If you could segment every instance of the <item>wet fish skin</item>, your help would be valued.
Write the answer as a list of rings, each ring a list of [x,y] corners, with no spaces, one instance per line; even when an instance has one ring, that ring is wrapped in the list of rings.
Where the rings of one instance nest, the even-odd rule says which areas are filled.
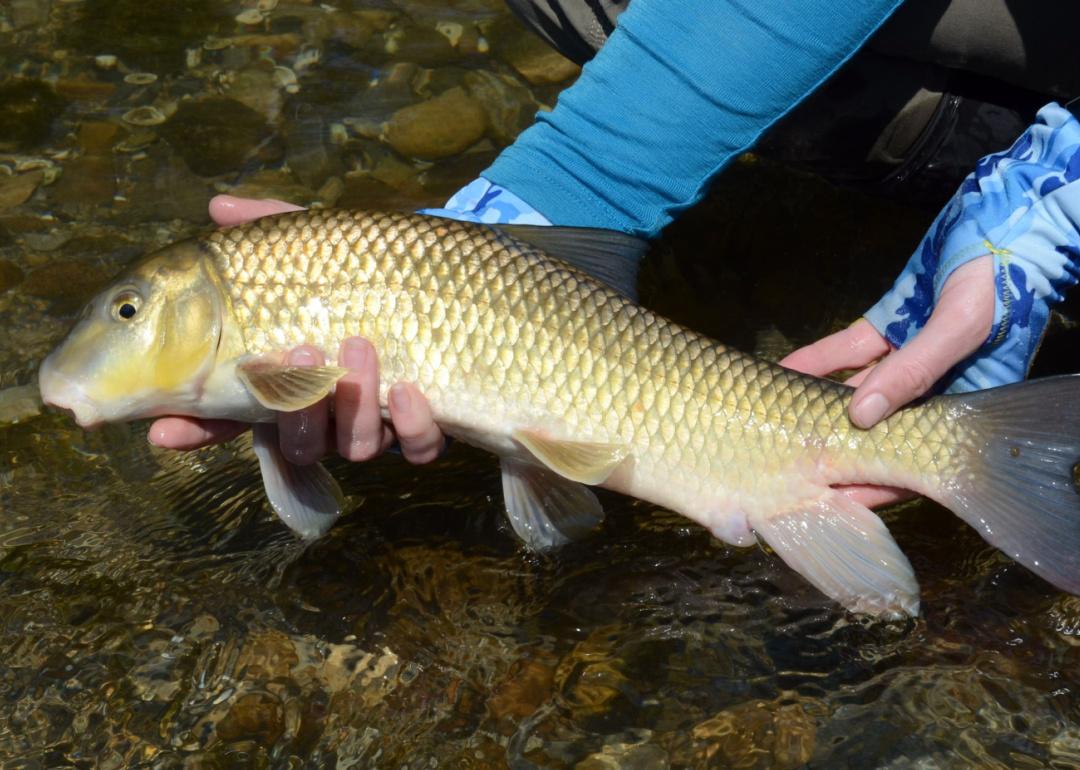
[[[94,366],[65,364],[64,345],[42,369],[43,395],[51,382],[78,382],[87,420],[95,409],[107,420],[173,413],[272,421],[266,394],[245,375],[254,362],[279,361],[284,352],[303,342],[333,353],[347,336],[362,335],[375,345],[381,365],[380,401],[385,407],[389,383],[411,380],[422,389],[442,430],[502,457],[508,511],[517,532],[533,547],[554,545],[599,519],[599,504],[582,483],[597,484],[671,508],[695,520],[729,543],[748,546],[760,537],[817,587],[851,609],[889,616],[918,613],[918,587],[910,566],[877,516],[829,487],[834,484],[871,483],[906,487],[940,500],[976,527],[984,537],[1064,589],[1080,591],[1076,543],[1080,542],[1080,508],[1074,488],[1064,489],[1060,465],[1080,459],[1077,379],[1065,378],[1021,387],[1000,395],[938,398],[899,412],[866,432],[853,427],[847,416],[849,387],[799,374],[737,352],[644,309],[565,261],[552,258],[512,233],[525,233],[411,214],[316,211],[270,217],[176,246],[148,260],[117,286],[137,285],[151,295],[159,274],[179,273],[195,319],[178,314],[194,339],[218,338],[212,360],[183,351],[184,367],[174,366],[170,352],[159,368],[199,382],[183,394],[140,395],[134,408],[104,408],[93,390]],[[1007,441],[1037,456],[1034,464],[986,465],[1010,454]],[[1052,498],[1041,515],[1023,497],[1028,484]],[[1060,413],[1050,420],[1033,402],[1060,401]],[[96,331],[90,347],[118,347]],[[79,398],[54,394],[53,403],[69,406]],[[108,290],[98,302],[115,304],[116,290]],[[1001,510],[1003,500],[1025,510]],[[263,431],[264,451],[274,443]]]

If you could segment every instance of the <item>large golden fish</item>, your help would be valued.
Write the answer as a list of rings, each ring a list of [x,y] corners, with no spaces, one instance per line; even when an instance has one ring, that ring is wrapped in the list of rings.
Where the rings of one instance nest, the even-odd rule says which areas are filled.
[[[329,211],[285,214],[165,248],[143,260],[92,301],[68,338],[41,366],[40,383],[45,401],[72,410],[81,425],[170,414],[245,420],[257,424],[255,442],[269,498],[278,514],[305,537],[323,533],[341,510],[338,486],[320,466],[291,466],[277,452],[274,412],[300,409],[328,395],[344,369],[284,367],[283,352],[305,342],[334,355],[345,337],[359,334],[373,342],[381,364],[383,406],[390,382],[412,381],[424,392],[443,431],[500,456],[507,513],[516,532],[534,549],[580,536],[602,519],[601,507],[588,485],[601,485],[679,511],[735,546],[762,540],[819,589],[852,610],[892,616],[918,613],[918,586],[909,563],[877,516],[830,485],[862,483],[903,486],[940,501],[1011,557],[1066,591],[1080,592],[1080,501],[1073,466],[1080,458],[1080,377],[1061,377],[967,395],[935,398],[899,412],[867,432],[851,426],[846,411],[851,389],[741,354],[641,308],[613,287],[637,255],[638,241],[602,231],[476,225],[420,215]],[[609,283],[593,278],[584,268],[608,272]]]

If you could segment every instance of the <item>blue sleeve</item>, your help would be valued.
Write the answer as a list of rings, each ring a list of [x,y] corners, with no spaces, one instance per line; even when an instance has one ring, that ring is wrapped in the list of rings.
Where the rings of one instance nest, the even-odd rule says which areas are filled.
[[[902,1],[894,0],[632,0],[606,44],[584,68],[579,80],[561,94],[553,112],[543,113],[481,176],[519,196],[554,224],[610,228],[650,238],[704,195],[712,178],[849,59]]]

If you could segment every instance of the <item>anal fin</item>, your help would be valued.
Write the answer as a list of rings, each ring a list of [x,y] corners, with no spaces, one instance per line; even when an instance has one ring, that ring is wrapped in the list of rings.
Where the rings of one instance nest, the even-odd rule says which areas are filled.
[[[851,611],[892,618],[917,615],[919,611],[919,587],[911,566],[878,516],[836,490],[825,489],[820,497],[802,502],[788,510],[751,518],[751,526],[785,562],[821,591]]]
[[[303,539],[314,539],[324,534],[335,522],[344,509],[344,496],[337,482],[321,464],[295,465],[286,460],[279,447],[277,426],[271,422],[254,425],[253,446],[259,462],[267,498],[278,517]]]
[[[568,480],[539,465],[503,457],[501,461],[503,492],[508,518],[515,532],[530,549],[538,551],[548,549],[582,538],[601,523],[604,516],[602,508],[594,493],[582,484]]]
[[[300,410],[316,403],[328,395],[336,383],[349,370],[335,366],[304,367],[276,364],[255,360],[237,365],[237,373],[244,385],[263,406],[277,411],[290,412]]]

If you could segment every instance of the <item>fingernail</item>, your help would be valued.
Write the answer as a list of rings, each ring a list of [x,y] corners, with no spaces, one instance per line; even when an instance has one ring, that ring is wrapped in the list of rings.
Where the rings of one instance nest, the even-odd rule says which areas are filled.
[[[366,340],[355,338],[350,338],[345,340],[342,347],[341,356],[342,365],[346,368],[354,370],[362,369],[366,362],[370,345]]]
[[[406,412],[411,406],[411,399],[407,388],[403,385],[399,383],[391,387],[390,393],[390,397],[393,407],[400,412]]]
[[[288,364],[296,366],[312,366],[316,364],[316,359],[314,354],[311,350],[304,348],[298,348],[291,351],[288,356]]]
[[[853,406],[851,416],[854,423],[861,428],[869,428],[883,418],[890,408],[889,402],[882,393],[872,393]]]

